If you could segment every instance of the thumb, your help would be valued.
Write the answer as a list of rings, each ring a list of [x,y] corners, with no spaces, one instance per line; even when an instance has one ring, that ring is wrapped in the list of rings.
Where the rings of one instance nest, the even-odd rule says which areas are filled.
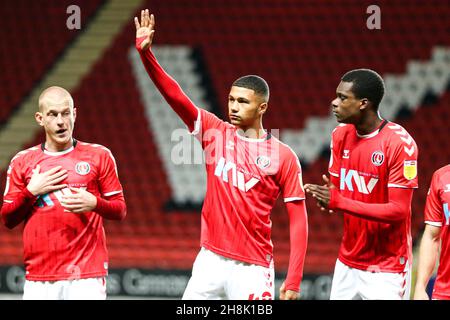
[[[332,182],[330,180],[326,175],[322,175],[322,177],[324,181],[329,187],[333,187],[334,186]]]
[[[69,187],[70,190],[76,193],[78,193],[82,190],[81,189],[73,187]]]

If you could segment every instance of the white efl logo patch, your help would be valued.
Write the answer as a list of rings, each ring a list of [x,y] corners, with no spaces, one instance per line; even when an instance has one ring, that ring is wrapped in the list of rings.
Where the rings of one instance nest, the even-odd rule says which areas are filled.
[[[80,175],[87,175],[90,171],[90,167],[89,163],[85,162],[78,162],[75,166],[75,171]]]
[[[256,157],[256,164],[259,168],[264,169],[270,166],[271,162],[269,157],[263,155]]]
[[[384,160],[384,155],[382,151],[376,151],[372,154],[371,159],[372,163],[376,166],[381,166],[383,164]]]

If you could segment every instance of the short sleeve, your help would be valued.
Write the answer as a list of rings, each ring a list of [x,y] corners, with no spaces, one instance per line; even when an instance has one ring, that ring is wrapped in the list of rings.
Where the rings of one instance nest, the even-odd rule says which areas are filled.
[[[435,226],[442,226],[443,216],[443,211],[442,204],[440,200],[440,193],[441,191],[439,179],[439,175],[436,173],[434,173],[432,179],[430,187],[427,196],[425,207],[424,217],[425,223]]]
[[[305,195],[303,185],[301,165],[297,156],[291,149],[286,154],[288,155],[280,168],[280,183],[282,195],[284,199],[284,202],[288,202],[297,200],[301,200],[305,199]]]
[[[418,149],[416,144],[412,137],[404,131],[406,135],[400,139],[394,135],[394,139],[390,140],[392,144],[389,148],[389,172],[388,187],[413,188],[418,188]]]
[[[101,194],[106,197],[121,193],[122,191],[122,187],[119,180],[118,175],[117,166],[113,155],[110,150],[104,148],[104,152],[102,152],[101,157],[99,179],[99,185]]]

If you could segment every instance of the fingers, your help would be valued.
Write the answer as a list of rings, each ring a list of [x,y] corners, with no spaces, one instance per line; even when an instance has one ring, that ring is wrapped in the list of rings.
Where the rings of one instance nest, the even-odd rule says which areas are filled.
[[[60,184],[58,185],[51,185],[45,188],[46,191],[44,192],[47,193],[53,191],[59,190],[64,188],[68,186],[65,184]]]
[[[65,180],[68,176],[68,174],[63,174],[65,175],[60,176],[50,180],[50,178],[47,183],[48,186],[52,186],[61,182]]]
[[[149,11],[148,9],[145,9],[145,14],[146,26],[148,27],[150,26],[150,22]]]
[[[53,180],[60,177],[64,175],[67,175],[67,170],[63,169],[65,170],[57,171],[56,173],[50,174],[49,172],[51,171],[47,171],[45,174],[49,177],[46,179],[50,180]]]
[[[155,25],[155,19],[153,14],[151,14],[150,17],[150,25],[149,25],[151,30],[153,30]]]
[[[79,193],[83,190],[81,188],[69,187],[70,190],[76,193]]]
[[[324,181],[327,185],[331,182],[330,181],[326,175],[322,175],[322,177]]]
[[[56,166],[56,167],[49,169],[49,170],[42,173],[44,175],[50,176],[54,174],[59,171],[62,167],[63,166]],[[67,173],[67,170],[63,170],[66,171]]]
[[[145,18],[144,20],[145,16],[145,11],[143,10],[141,10],[141,26],[144,27],[145,27]]]
[[[138,18],[136,17],[134,17],[134,21],[136,28],[137,31],[140,27],[140,24]]]

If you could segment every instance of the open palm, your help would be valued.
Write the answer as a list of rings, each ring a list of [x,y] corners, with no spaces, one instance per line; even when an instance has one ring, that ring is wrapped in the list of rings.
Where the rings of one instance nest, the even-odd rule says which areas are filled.
[[[154,31],[155,21],[153,13],[150,16],[148,8],[144,10],[141,10],[141,20],[139,24],[139,18],[135,17],[134,20],[136,28],[136,38],[145,38],[140,45],[141,50],[147,50],[150,46],[152,42],[153,37],[155,30]]]

